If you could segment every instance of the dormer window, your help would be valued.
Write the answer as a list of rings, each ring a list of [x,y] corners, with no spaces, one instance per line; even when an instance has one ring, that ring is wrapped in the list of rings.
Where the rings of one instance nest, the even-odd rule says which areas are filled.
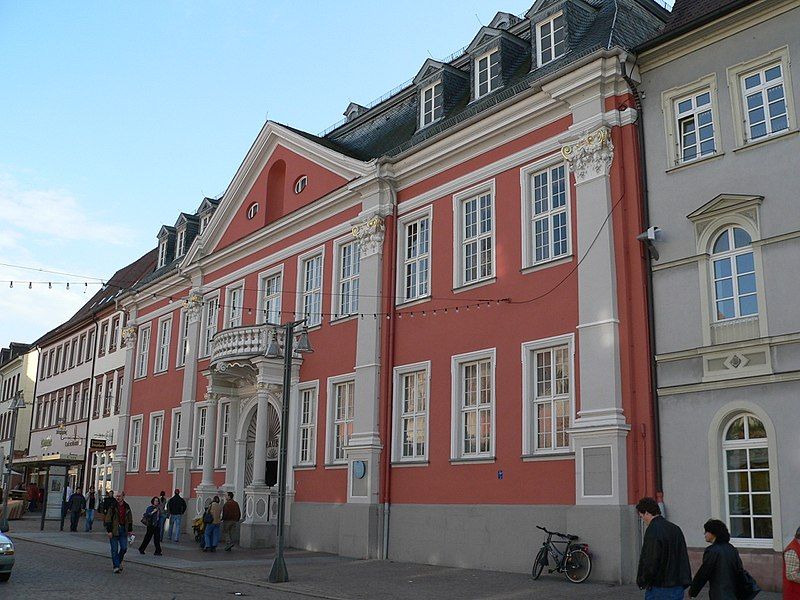
[[[176,257],[180,257],[185,253],[185,249],[186,231],[185,229],[180,229],[177,234],[176,253]]]
[[[537,34],[537,51],[538,65],[543,66],[563,56],[566,52],[566,35],[565,22],[563,12],[559,12],[543,22],[537,24],[536,28]]]
[[[426,87],[422,90],[421,95],[420,127],[424,127],[441,118],[443,114],[443,88],[441,80],[433,84]]]
[[[479,98],[501,87],[500,56],[499,50],[494,50],[476,58],[474,63],[475,67],[475,97]]]
[[[167,257],[167,247],[168,241],[166,237],[160,241],[158,249],[158,263],[157,267],[160,268],[166,265]]]
[[[212,214],[208,213],[209,214],[205,214],[201,217],[200,224],[200,228],[199,233],[202,234],[206,229],[211,219]]]

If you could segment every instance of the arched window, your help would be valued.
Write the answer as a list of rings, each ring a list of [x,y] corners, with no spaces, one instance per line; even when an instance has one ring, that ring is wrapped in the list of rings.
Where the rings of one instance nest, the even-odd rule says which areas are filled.
[[[725,501],[729,527],[732,538],[751,541],[758,540],[773,540],[770,470],[770,460],[766,430],[761,420],[751,414],[740,414],[732,419],[724,429],[722,445],[725,474]]]
[[[248,220],[252,220],[258,213],[259,209],[259,205],[256,201],[255,203],[253,203],[248,207],[246,215]]]
[[[296,181],[294,187],[294,194],[300,194],[304,190],[308,183],[308,179],[306,175],[301,175]]]
[[[734,226],[728,226],[716,237],[712,247],[712,271],[714,287],[715,317],[717,321],[739,318],[758,314],[758,307],[754,255],[750,236],[744,229]]]

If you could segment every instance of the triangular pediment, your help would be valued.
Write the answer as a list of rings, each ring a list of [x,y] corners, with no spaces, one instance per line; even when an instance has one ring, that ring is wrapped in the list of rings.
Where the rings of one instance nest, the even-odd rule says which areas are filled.
[[[499,37],[503,33],[501,30],[485,26],[484,26],[478,32],[466,49],[466,53],[471,54],[477,49]]]
[[[505,30],[519,22],[521,19],[514,14],[500,11],[495,16],[489,24],[488,27],[495,29],[501,29]]]
[[[185,226],[189,222],[196,222],[198,219],[198,217],[194,215],[190,215],[186,213],[181,213],[178,218],[174,226],[176,230],[181,228]]]
[[[254,186],[266,188],[265,181],[269,170],[279,157],[287,165],[300,165],[298,172],[309,171],[308,192],[303,196],[287,193],[287,200],[293,201],[309,197],[315,184],[324,179],[332,190],[372,171],[368,163],[346,156],[294,130],[269,120],[263,127],[220,200],[213,218],[197,243],[193,244],[183,262],[184,266],[218,249],[250,235],[257,229],[267,210],[265,194],[257,193]],[[242,227],[241,219],[248,206],[255,202],[260,202],[258,218],[253,220],[247,227]],[[286,168],[286,175],[292,180],[287,183],[293,187],[294,181],[291,168]],[[197,212],[202,212],[207,198]]]
[[[160,239],[164,238],[175,232],[175,228],[167,225],[162,225],[157,235],[157,238]]]
[[[444,65],[441,62],[430,58],[425,61],[422,67],[412,81],[416,85],[437,73],[441,72]]]
[[[760,205],[764,198],[760,196],[732,194],[721,194],[716,197],[691,213],[687,214],[688,219],[695,222],[718,216],[722,214],[740,212],[749,208]]]
[[[196,212],[197,215],[201,215],[208,212],[213,212],[220,203],[221,199],[217,199],[205,197],[198,208]]]
[[[537,0],[529,10],[525,13],[525,17],[530,18],[534,17],[535,15],[552,7],[555,5],[563,5],[565,2],[565,0]]]

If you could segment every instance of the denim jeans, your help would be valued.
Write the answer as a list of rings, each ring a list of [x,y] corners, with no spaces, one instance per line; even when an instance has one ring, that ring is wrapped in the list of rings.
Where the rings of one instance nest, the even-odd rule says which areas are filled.
[[[168,538],[176,543],[179,542],[180,531],[181,529],[182,515],[170,515],[169,519],[170,521],[168,532]],[[174,530],[174,538],[173,535],[173,528]]]
[[[113,566],[118,569],[126,553],[128,544],[128,535],[124,526],[119,526],[117,532],[110,538],[111,554]]]
[[[681,585],[677,587],[661,588],[653,587],[645,591],[645,600],[684,600],[684,589]]]
[[[220,540],[220,524],[206,524],[205,533],[205,548],[215,548],[218,544]]]
[[[85,531],[88,532],[92,530],[92,527],[95,513],[95,509],[87,509],[86,512]]]

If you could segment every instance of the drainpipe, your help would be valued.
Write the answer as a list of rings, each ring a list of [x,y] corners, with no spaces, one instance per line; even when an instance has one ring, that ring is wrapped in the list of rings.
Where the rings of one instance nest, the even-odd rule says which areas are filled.
[[[662,466],[660,436],[660,415],[658,391],[656,356],[656,341],[654,311],[653,273],[649,247],[646,265],[646,291],[648,322],[648,340],[649,344],[651,393],[653,401],[653,434],[655,450],[655,469],[656,491],[659,502],[663,496]],[[646,164],[645,135],[643,123],[643,108],[639,91],[636,84],[625,71],[623,64],[623,77],[630,88],[634,97],[637,114],[635,123],[638,137],[638,147],[640,184],[642,191],[642,210],[643,222],[642,227],[645,231],[651,226],[650,221]]]

